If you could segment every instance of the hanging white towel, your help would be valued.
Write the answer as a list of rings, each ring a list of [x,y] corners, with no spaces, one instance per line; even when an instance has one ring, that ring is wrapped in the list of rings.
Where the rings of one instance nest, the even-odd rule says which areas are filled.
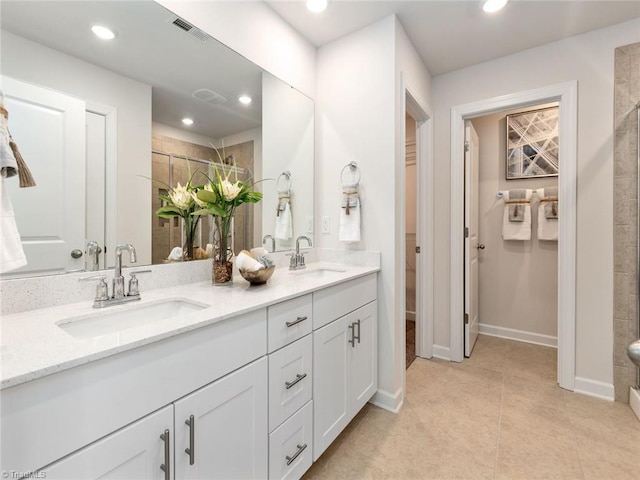
[[[352,191],[349,189],[343,189],[343,193],[345,197],[341,206],[339,228],[339,241],[350,242],[360,242],[360,201],[356,190]]]
[[[549,200],[544,199],[557,198],[557,187],[553,187],[551,188],[541,188],[536,191],[536,194],[541,201],[538,207],[538,222],[537,235],[539,240],[548,241],[558,241],[558,228],[557,201]]]
[[[283,208],[276,217],[275,234],[275,238],[278,239],[287,240],[292,238],[292,217],[291,213],[290,202],[286,201]]]
[[[510,208],[513,216],[514,204],[506,203],[512,200],[521,200],[519,199],[510,199],[509,191],[504,191],[503,196],[505,204],[503,217],[502,234],[504,240],[518,240],[522,241],[531,239],[531,207],[530,202],[533,191],[527,188],[525,198],[521,199],[523,203],[517,203],[518,211],[516,220],[510,220]]]
[[[7,190],[4,184],[4,177],[0,181],[0,269],[0,273],[4,273],[21,267],[27,264],[20,237],[15,220],[14,213]]]

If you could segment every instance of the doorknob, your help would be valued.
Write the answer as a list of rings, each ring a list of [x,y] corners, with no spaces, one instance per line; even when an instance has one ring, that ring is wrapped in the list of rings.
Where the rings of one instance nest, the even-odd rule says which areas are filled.
[[[477,249],[479,250],[483,250],[485,249],[485,245],[483,244],[478,244]]]
[[[81,258],[83,254],[82,250],[78,249],[73,249],[70,254],[72,258],[76,259]]]

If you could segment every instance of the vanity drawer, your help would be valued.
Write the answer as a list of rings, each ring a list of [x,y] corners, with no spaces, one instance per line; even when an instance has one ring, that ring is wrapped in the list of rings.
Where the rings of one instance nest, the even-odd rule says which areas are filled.
[[[297,480],[308,470],[312,463],[313,415],[313,402],[309,401],[306,405],[269,436],[269,480],[279,479]]]
[[[312,373],[312,336],[308,335],[303,338],[269,355],[269,432],[273,431],[285,420],[311,399],[313,382]]]
[[[313,329],[315,330],[355,310],[377,298],[377,277],[375,273],[318,291],[313,293]]]
[[[272,352],[306,335],[312,331],[312,295],[308,294],[303,296],[288,300],[268,307],[268,351]]]

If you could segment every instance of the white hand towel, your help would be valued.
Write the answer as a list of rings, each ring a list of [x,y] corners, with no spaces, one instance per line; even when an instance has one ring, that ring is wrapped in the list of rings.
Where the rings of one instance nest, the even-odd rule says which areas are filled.
[[[359,198],[356,197],[355,202],[355,206],[350,206],[348,216],[347,213],[346,208],[342,207],[340,213],[339,236],[339,241],[350,242],[360,242],[360,203]]]
[[[284,208],[279,214],[276,218],[275,233],[275,238],[278,239],[287,240],[292,238],[292,223],[291,210],[289,201],[287,201],[284,206]]]
[[[523,221],[513,222],[509,220],[509,208],[510,204],[505,203],[503,218],[502,235],[504,240],[518,240],[522,241],[531,239],[531,208],[530,203],[523,203],[526,202],[530,202],[533,191],[527,188],[525,198],[520,206],[524,209],[524,216]],[[503,197],[504,201],[506,202],[510,200],[508,191],[505,191]]]
[[[545,211],[545,203],[540,203],[538,207],[538,220],[537,235],[539,240],[548,241],[558,241],[558,218],[547,218]],[[542,188],[537,190],[537,196],[542,199],[546,197],[544,188]],[[557,194],[557,189],[553,193]]]
[[[9,196],[4,184],[4,177],[0,181],[0,246],[0,273],[4,273],[21,267],[27,264],[20,237],[15,220],[14,212],[10,200]]]

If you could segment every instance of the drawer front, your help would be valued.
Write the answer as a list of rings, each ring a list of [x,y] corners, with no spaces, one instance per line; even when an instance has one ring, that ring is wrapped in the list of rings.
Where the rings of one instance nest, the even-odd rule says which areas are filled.
[[[317,329],[355,310],[377,298],[377,275],[375,273],[327,288],[313,293],[313,330]]]
[[[312,335],[307,336],[269,355],[269,432],[273,431],[285,420],[311,399],[312,395],[313,376],[312,371]]]
[[[269,436],[269,480],[279,479],[296,480],[300,478],[312,464],[313,412],[313,402],[309,401],[306,405]]]
[[[312,295],[310,294],[296,298],[268,307],[268,351],[272,352],[310,333],[312,329]]]

